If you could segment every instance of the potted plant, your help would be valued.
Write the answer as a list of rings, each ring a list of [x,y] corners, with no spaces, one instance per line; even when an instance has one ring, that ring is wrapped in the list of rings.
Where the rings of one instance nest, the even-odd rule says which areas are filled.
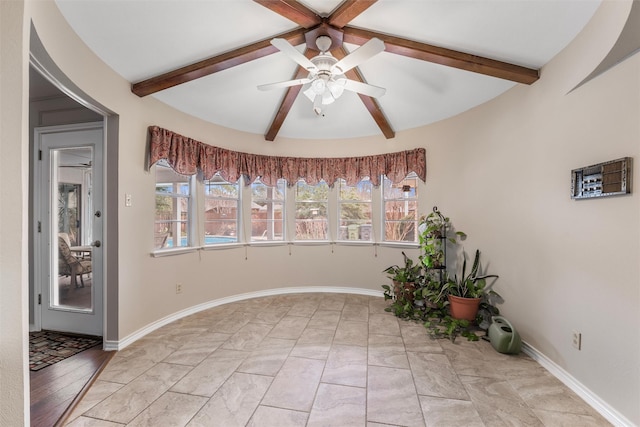
[[[459,231],[455,232],[453,236],[448,235],[451,228],[450,219],[442,214],[435,206],[432,212],[425,217],[421,218],[419,229],[419,242],[422,250],[421,261],[426,269],[444,269],[446,256],[446,242],[456,243],[458,238],[462,238],[466,237],[466,233]]]
[[[493,275],[479,275],[479,262],[480,252],[477,250],[471,272],[467,275],[466,256],[463,262],[461,277],[455,276],[451,279],[446,268],[446,251],[449,243],[456,244],[459,238],[463,238],[467,235],[461,231],[453,232],[451,222],[434,207],[432,213],[421,218],[418,230],[421,250],[419,261],[415,262],[402,253],[404,260],[404,266],[393,265],[384,270],[393,281],[395,285],[383,285],[385,299],[394,301],[384,310],[394,313],[397,317],[409,320],[422,321],[429,334],[435,338],[448,338],[453,342],[459,335],[476,342],[479,338],[479,331],[489,329],[491,316],[499,315],[499,311],[494,304],[501,302],[501,297],[487,286],[486,279],[499,276]],[[464,316],[468,319],[459,318],[456,308],[451,309],[451,305],[457,305],[449,301],[457,297],[473,297],[479,299],[479,307],[472,316]]]
[[[418,228],[421,251],[420,261],[424,268],[424,279],[416,295],[422,299],[427,307],[431,309],[442,308],[447,304],[446,291],[447,284],[446,255],[447,243],[455,244],[459,238],[465,238],[466,234],[460,231],[451,234],[452,226],[449,217],[444,216],[435,206],[430,214],[422,217]]]
[[[383,285],[383,289],[385,289],[385,299],[394,298],[399,301],[408,301],[412,303],[414,299],[415,284],[420,280],[422,267],[419,263],[416,263],[403,252],[404,266],[393,265],[382,271],[387,274],[393,283],[393,290],[387,285]]]
[[[491,278],[498,278],[498,276],[489,274],[479,275],[480,257],[480,251],[476,250],[472,267],[468,275],[466,272],[466,267],[467,263],[466,256],[463,252],[464,259],[460,278],[456,274],[453,279],[449,278],[447,282],[446,288],[451,316],[456,319],[464,319],[471,322],[475,320],[479,310],[480,305],[484,299],[485,304],[491,305],[487,298],[491,295],[498,295],[493,291],[487,289],[486,283],[486,279]]]

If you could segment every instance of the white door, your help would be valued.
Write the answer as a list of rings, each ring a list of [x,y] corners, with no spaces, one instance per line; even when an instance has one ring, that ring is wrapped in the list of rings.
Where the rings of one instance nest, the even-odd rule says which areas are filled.
[[[103,225],[104,221],[103,204],[103,123],[44,127],[35,129],[35,141],[39,144],[38,163],[36,183],[39,194],[35,202],[35,253],[36,305],[36,323],[42,329],[60,331],[99,336],[103,336]]]

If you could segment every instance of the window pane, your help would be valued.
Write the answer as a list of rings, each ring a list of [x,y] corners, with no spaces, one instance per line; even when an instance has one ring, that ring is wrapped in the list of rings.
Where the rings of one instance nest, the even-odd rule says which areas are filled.
[[[338,240],[353,240],[368,241],[372,240],[372,209],[371,196],[372,186],[369,179],[364,179],[354,186],[348,186],[344,180],[339,180],[339,214],[340,222],[338,234]]]
[[[296,185],[296,210],[295,214],[296,232],[295,238],[298,240],[327,240],[328,222],[327,218],[328,198],[329,187],[324,181],[314,186],[306,184],[302,179]]]
[[[225,181],[218,173],[210,180],[204,180],[205,194],[204,219],[205,235],[204,244],[209,245],[237,242],[238,238],[240,203],[240,187],[238,183],[232,183]]]
[[[154,233],[154,249],[158,249],[189,246],[189,233],[190,213],[189,215],[191,177],[179,175],[164,161],[156,163],[156,203]]]
[[[393,184],[385,177],[383,183],[384,213],[384,241],[411,242],[417,242],[418,209],[417,194],[417,177],[414,173],[398,184]]]
[[[264,184],[258,180],[252,184],[252,195],[251,218],[252,227],[251,236],[252,241],[284,241],[284,203],[286,184],[286,180],[280,179],[275,187],[271,187]]]

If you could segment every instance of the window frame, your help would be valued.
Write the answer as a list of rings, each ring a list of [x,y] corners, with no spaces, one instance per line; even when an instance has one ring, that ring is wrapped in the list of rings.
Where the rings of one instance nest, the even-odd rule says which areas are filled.
[[[165,161],[161,160],[156,164],[155,175],[155,190],[154,194],[156,198],[154,209],[154,252],[164,252],[188,250],[194,248],[196,243],[195,220],[194,210],[195,204],[194,202],[197,184],[195,176],[180,175]],[[171,197],[174,202],[178,199],[186,199],[187,215],[187,220],[180,220],[176,218],[172,218],[167,222],[176,223],[185,223],[186,241],[186,245],[175,246],[172,239],[172,246],[165,246],[167,240],[169,235],[175,232],[174,226],[159,235],[156,231],[158,226],[157,211],[158,204],[157,196],[167,197]],[[166,169],[171,173],[185,178],[189,193],[186,195],[182,193],[173,191],[167,193],[158,191],[158,186],[165,183],[158,180],[158,167]],[[163,246],[157,248],[157,239],[163,238]],[[182,181],[169,181],[173,186]],[[180,242],[182,239],[182,235],[180,235]],[[171,235],[171,239],[175,238]]]
[[[418,245],[417,228],[419,224],[419,210],[420,202],[419,193],[420,179],[413,171],[403,179],[400,183],[396,184],[391,183],[390,186],[402,187],[407,180],[411,180],[414,185],[411,186],[409,197],[405,196],[401,197],[387,198],[385,193],[386,183],[391,181],[386,176],[382,175],[380,184],[381,194],[381,222],[380,243],[385,244],[398,245],[396,244]],[[411,221],[399,219],[395,220],[387,220],[387,202],[396,203],[394,202],[415,203],[414,216]],[[404,223],[413,222],[414,240],[387,240],[387,222]],[[407,211],[410,211],[407,206]]]
[[[251,212],[249,224],[249,231],[247,235],[248,244],[284,243],[286,243],[288,235],[287,228],[287,198],[288,188],[286,180],[282,178],[277,181],[275,186],[270,186],[257,179],[249,185],[250,189],[250,204],[249,209]],[[281,205],[281,219],[267,217],[263,221],[267,222],[267,228],[265,231],[269,236],[269,228],[273,231],[275,237],[278,222],[280,224],[281,232],[281,239],[254,239],[253,228],[256,221],[254,223],[253,207],[254,203],[259,204],[262,202],[272,206],[276,204]],[[264,198],[254,198],[254,185],[264,186],[267,190],[267,196]],[[280,185],[282,188],[282,199],[276,199],[274,195]],[[275,214],[276,210],[273,207],[271,211]],[[268,227],[270,222],[273,227]],[[271,197],[268,196],[271,192]],[[269,212],[269,207],[266,211]]]
[[[254,199],[252,190],[253,184],[247,185],[243,176],[235,184],[225,181],[225,185],[236,185],[237,198],[223,198],[207,195],[207,182],[199,173],[191,176],[186,176],[189,188],[188,205],[187,234],[187,246],[156,248],[155,244],[151,256],[162,256],[199,250],[221,249],[240,246],[263,245],[305,245],[323,244],[418,247],[417,231],[413,231],[415,240],[387,240],[386,225],[389,221],[386,216],[387,202],[406,201],[403,197],[386,198],[385,184],[389,180],[383,175],[377,188],[371,185],[370,200],[362,200],[341,199],[341,191],[345,186],[352,188],[358,186],[346,186],[346,181],[339,179],[331,187],[323,181],[316,185],[326,186],[326,198],[322,200],[298,200],[299,183],[309,186],[304,179],[299,179],[293,186],[279,180],[279,184],[284,186],[283,199],[271,198],[256,200],[282,204],[282,218],[277,220],[282,223],[282,238],[278,240],[255,240],[252,232],[253,220],[252,209]],[[236,200],[237,212],[235,223],[236,231],[235,240],[228,242],[211,243],[207,244],[205,231],[207,222],[205,212],[207,200],[212,198],[222,200]],[[371,236],[369,240],[344,238],[339,229],[342,223],[341,214],[344,204],[356,203],[368,205],[370,209]],[[325,223],[325,237],[321,239],[314,238],[300,239],[297,233],[298,223],[297,211],[300,203],[318,203],[325,205],[320,209],[326,211]],[[412,196],[408,199],[415,207],[415,215],[410,221],[414,223],[417,230],[419,219],[420,195],[425,184],[413,173],[404,178],[410,180],[412,185]],[[177,174],[166,162],[160,165]],[[181,193],[174,193],[179,197],[186,197]],[[157,223],[157,216],[154,220],[154,231]],[[397,188],[401,184],[391,184]],[[156,186],[158,181],[156,168]],[[258,181],[262,185],[267,185]]]
[[[219,247],[225,245],[235,245],[242,244],[244,240],[244,236],[242,231],[243,225],[243,209],[244,205],[243,200],[243,180],[241,176],[235,184],[224,179],[220,174],[216,174],[209,180],[203,179],[198,181],[202,187],[202,208],[198,210],[202,217],[202,231],[198,237],[201,239],[203,248]],[[236,201],[235,206],[236,213],[235,224],[235,240],[214,242],[207,243],[207,225],[228,220],[207,220],[207,206],[209,200],[226,201]],[[207,194],[208,185],[219,186],[234,186],[237,197],[212,196]],[[219,181],[215,182],[213,181],[217,176]],[[225,235],[215,235],[220,238]]]
[[[291,238],[293,242],[314,242],[331,243],[332,241],[331,237],[332,231],[330,216],[330,204],[332,189],[326,182],[322,181],[315,185],[307,184],[304,179],[299,179],[292,188],[294,193],[293,200],[294,209],[293,210],[293,221],[294,227],[291,231]],[[303,203],[310,204],[315,203],[320,204],[324,204],[325,215],[324,213],[325,238],[321,239],[316,238],[304,239],[298,237],[298,203]],[[298,200],[298,190],[301,182],[306,186],[311,187],[326,186],[327,192],[326,201],[322,201],[315,199]],[[309,208],[312,215],[315,208]],[[320,206],[318,209],[318,214],[320,214]]]
[[[336,203],[337,219],[336,242],[345,243],[375,243],[374,222],[374,193],[378,191],[373,185],[369,177],[367,177],[357,182],[356,186],[350,186],[346,184],[346,180],[339,178],[336,182]],[[368,205],[368,210],[369,218],[362,219],[359,221],[369,221],[358,226],[358,239],[351,239],[351,233],[348,227],[342,225],[343,220],[342,216],[343,206],[349,204],[358,205]],[[368,183],[369,200],[353,199],[342,199],[343,186],[357,191],[357,186],[361,184],[365,179]],[[362,230],[362,225],[370,225],[367,231]],[[368,235],[370,239],[361,239],[362,234]],[[358,219],[347,219],[351,222],[358,221]],[[341,227],[347,227],[345,230]]]

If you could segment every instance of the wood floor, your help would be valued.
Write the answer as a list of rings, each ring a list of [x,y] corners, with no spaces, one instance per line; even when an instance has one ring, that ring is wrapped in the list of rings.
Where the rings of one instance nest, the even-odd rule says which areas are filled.
[[[48,427],[61,425],[74,407],[95,379],[100,371],[104,368],[115,352],[109,352],[102,350],[100,345],[86,350],[55,364],[38,371],[30,372],[31,396],[31,427]]]

